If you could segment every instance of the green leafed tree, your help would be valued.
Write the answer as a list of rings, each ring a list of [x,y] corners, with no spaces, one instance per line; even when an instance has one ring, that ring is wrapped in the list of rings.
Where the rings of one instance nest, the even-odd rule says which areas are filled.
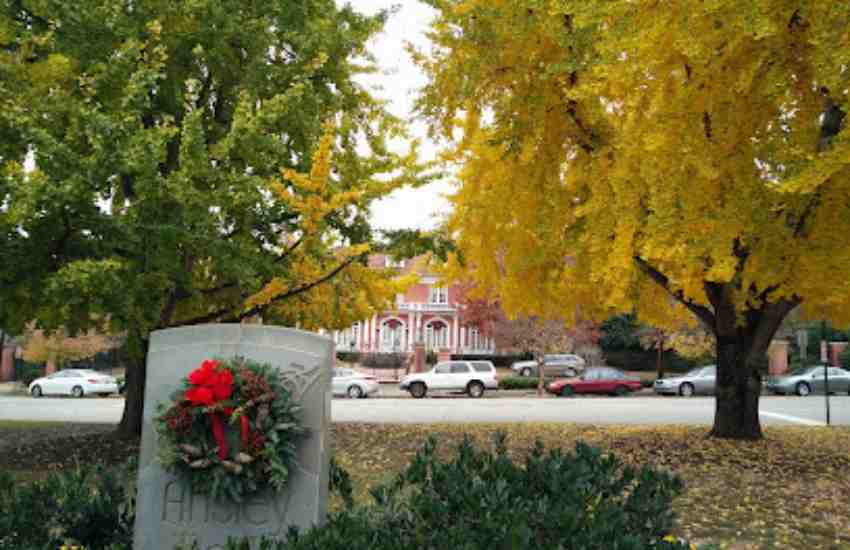
[[[130,435],[140,432],[148,335],[152,330],[208,322],[235,322],[259,316],[266,322],[300,317],[283,305],[296,296],[300,301],[343,273],[349,275],[336,287],[344,303],[350,292],[363,307],[377,307],[388,294],[385,275],[364,269],[372,231],[367,220],[370,203],[401,185],[422,181],[414,147],[402,155],[387,147],[391,137],[404,137],[404,127],[355,78],[375,68],[364,45],[382,28],[388,13],[367,17],[331,0],[154,0],[143,2],[100,0],[0,0],[0,313],[0,325],[15,330],[36,319],[43,328],[64,326],[72,333],[86,330],[93,319],[108,320],[111,331],[127,333],[134,364],[127,372],[128,394],[119,432]],[[332,329],[336,318],[326,312],[308,312],[315,325],[320,317]],[[347,310],[345,322],[358,315]]]

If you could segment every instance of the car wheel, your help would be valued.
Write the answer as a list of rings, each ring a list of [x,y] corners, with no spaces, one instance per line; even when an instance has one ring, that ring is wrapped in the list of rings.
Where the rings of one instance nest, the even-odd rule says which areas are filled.
[[[468,384],[467,388],[467,392],[469,396],[475,398],[479,398],[483,396],[485,389],[481,382],[473,381]]]
[[[409,391],[412,397],[417,398],[422,398],[427,394],[427,389],[424,383],[420,382],[416,382],[410,385]]]
[[[798,396],[804,397],[809,395],[811,392],[811,388],[807,382],[801,382],[797,384],[795,389]]]
[[[31,395],[36,398],[40,397],[43,395],[41,387],[39,385],[35,385],[31,390]]]
[[[617,386],[614,391],[615,395],[621,397],[627,395],[629,392],[628,388],[624,386]]]
[[[679,394],[684,397],[690,397],[694,395],[695,391],[694,386],[690,383],[685,383],[681,384],[679,390]]]
[[[358,385],[353,385],[348,388],[347,393],[348,397],[352,399],[358,399],[363,397],[364,392]]]
[[[563,387],[562,387],[560,391],[560,396],[563,397],[571,397],[575,394],[573,386],[567,385]]]
[[[530,368],[526,367],[521,370],[521,376],[526,377],[530,377],[532,372]]]
[[[568,368],[561,372],[564,377],[572,378],[576,376],[577,374],[576,370],[572,368]]]
[[[82,387],[80,386],[74,386],[71,392],[72,396],[78,398],[82,398],[84,395],[84,391]]]

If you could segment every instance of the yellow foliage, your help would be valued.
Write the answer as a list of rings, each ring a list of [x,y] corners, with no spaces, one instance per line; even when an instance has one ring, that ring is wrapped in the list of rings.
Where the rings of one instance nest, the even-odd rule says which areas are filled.
[[[712,307],[705,290],[711,283],[732,288],[728,298],[739,315],[768,303],[802,303],[808,315],[828,315],[835,323],[850,325],[850,250],[840,238],[850,232],[850,135],[846,120],[839,133],[823,134],[822,117],[831,107],[850,112],[850,13],[842,3],[786,0],[737,1],[627,2],[549,1],[545,10],[534,0],[465,1],[443,8],[432,26],[433,54],[416,58],[432,80],[421,98],[436,130],[452,140],[444,158],[460,163],[451,224],[467,266],[450,265],[456,277],[469,275],[486,294],[497,297],[509,314],[560,317],[579,306],[591,317],[637,308],[641,316],[662,326],[681,320],[684,308],[670,309],[671,294],[692,306]]]
[[[334,126],[326,123],[324,134],[314,155],[310,174],[301,174],[288,170],[282,173],[283,181],[270,181],[270,187],[278,199],[299,216],[300,235],[297,239],[291,235],[282,239],[281,247],[287,251],[290,268],[286,280],[276,277],[244,302],[247,309],[271,304],[264,318],[309,330],[346,328],[355,322],[384,310],[414,281],[410,276],[397,278],[393,271],[371,269],[364,262],[370,250],[369,244],[346,245],[337,242],[329,224],[330,217],[358,204],[372,193],[381,193],[400,185],[404,179],[388,182],[365,181],[353,189],[340,190],[332,178]]]

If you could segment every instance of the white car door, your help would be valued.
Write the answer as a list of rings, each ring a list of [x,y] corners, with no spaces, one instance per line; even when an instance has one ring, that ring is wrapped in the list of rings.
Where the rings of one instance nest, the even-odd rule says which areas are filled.
[[[438,363],[431,372],[426,377],[428,387],[435,389],[445,389],[449,387],[452,376],[451,373],[451,363],[447,362],[442,363]]]
[[[340,395],[344,393],[343,384],[343,369],[333,369],[332,386],[332,391],[333,395]]]
[[[469,364],[465,362],[452,362],[451,367],[450,382],[448,386],[451,389],[465,389],[472,377],[472,370]]]
[[[61,378],[62,383],[61,392],[59,393],[70,395],[74,387],[78,386],[83,387],[85,381],[83,377],[78,371],[68,370],[64,372],[65,376]]]
[[[60,371],[50,375],[49,380],[42,389],[43,393],[53,395],[70,393],[70,389],[68,386],[69,380],[68,375],[68,371]]]
[[[60,378],[64,375],[64,371],[60,371],[47,376],[39,384],[44,395],[48,395],[61,393],[62,387]]]

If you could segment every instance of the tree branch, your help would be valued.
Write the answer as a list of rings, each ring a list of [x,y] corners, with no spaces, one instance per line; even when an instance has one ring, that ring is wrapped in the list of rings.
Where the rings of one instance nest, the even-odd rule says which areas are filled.
[[[714,331],[715,317],[713,312],[708,308],[685,298],[681,290],[673,290],[668,277],[663,274],[641,258],[635,256],[634,259],[639,268],[657,284],[663,288],[668,294],[681,303],[699,318],[712,332]]]
[[[347,267],[364,256],[364,254],[351,257],[321,277],[309,283],[294,288],[277,296],[266,304],[260,304],[239,313],[235,313],[230,308],[222,309],[180,322],[178,326],[188,326],[209,323],[214,321],[225,322],[238,322],[250,317],[262,314],[271,306],[304,293],[332,279]]]

